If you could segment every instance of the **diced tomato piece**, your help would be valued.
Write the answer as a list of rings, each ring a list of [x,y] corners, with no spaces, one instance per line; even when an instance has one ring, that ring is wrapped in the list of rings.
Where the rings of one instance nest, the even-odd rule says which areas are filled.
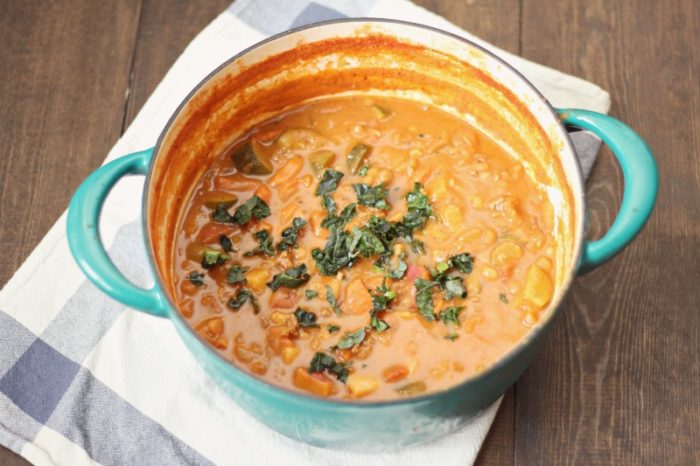
[[[426,267],[414,264],[409,264],[406,271],[405,275],[405,279],[412,282],[418,278],[429,279],[430,275]]]
[[[210,222],[203,226],[199,232],[197,239],[198,239],[200,243],[205,244],[218,243],[221,235],[227,236],[233,233],[237,228],[231,225]]]
[[[289,309],[295,307],[298,302],[300,298],[295,291],[287,288],[280,288],[275,291],[272,294],[269,301],[270,306],[274,308]]]
[[[266,184],[262,183],[255,191],[254,194],[261,198],[264,201],[269,205],[271,202],[272,193],[270,189]]]
[[[253,178],[249,178],[241,174],[237,173],[238,174],[221,176],[216,177],[214,181],[215,187],[226,191],[245,192],[251,192],[256,190],[260,186],[262,182]]]

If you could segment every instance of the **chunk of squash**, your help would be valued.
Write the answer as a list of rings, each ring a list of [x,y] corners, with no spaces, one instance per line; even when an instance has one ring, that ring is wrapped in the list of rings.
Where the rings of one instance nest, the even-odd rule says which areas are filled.
[[[307,369],[298,366],[294,373],[293,382],[296,387],[318,396],[327,397],[333,393],[334,389],[334,382],[329,377],[322,373],[309,373]]]
[[[291,128],[286,130],[277,138],[277,143],[288,150],[311,150],[319,148],[328,142],[326,138],[318,132],[314,130],[306,128]]]
[[[358,278],[349,283],[346,288],[342,307],[344,312],[355,314],[369,313],[372,307],[371,295],[362,281]]]
[[[329,150],[319,150],[309,155],[309,160],[311,167],[316,174],[320,174],[326,168],[330,167],[335,160],[335,153]]]
[[[369,154],[371,150],[371,146],[367,145],[363,143],[359,143],[354,145],[346,157],[347,166],[351,174],[356,174],[362,166],[365,160]]]
[[[370,394],[376,390],[379,386],[379,382],[375,377],[365,374],[355,373],[348,376],[347,381],[347,386],[353,396],[357,398],[360,398]]]
[[[523,290],[523,297],[528,301],[541,308],[548,304],[551,299],[553,292],[553,284],[551,279],[548,274],[536,265],[532,265],[528,270],[526,274],[525,284]]]
[[[261,144],[254,140],[250,140],[233,150],[231,156],[234,166],[240,171],[245,174],[252,175],[264,175],[272,173],[273,167],[266,150]]]

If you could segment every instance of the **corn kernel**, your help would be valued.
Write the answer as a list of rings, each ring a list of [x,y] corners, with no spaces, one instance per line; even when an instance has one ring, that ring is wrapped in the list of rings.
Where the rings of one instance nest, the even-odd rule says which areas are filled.
[[[492,281],[497,279],[498,277],[498,273],[496,269],[490,266],[486,265],[487,266],[484,266],[481,273],[482,277],[488,280]]]

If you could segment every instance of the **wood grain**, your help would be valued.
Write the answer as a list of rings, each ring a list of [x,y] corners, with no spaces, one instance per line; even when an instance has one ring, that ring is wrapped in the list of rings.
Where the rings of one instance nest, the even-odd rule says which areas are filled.
[[[140,1],[98,2],[87,0],[66,0],[51,2],[13,0],[0,2],[0,149],[0,248],[3,252],[0,268],[0,285],[5,283],[65,209],[70,197],[80,182],[99,165],[121,133],[129,78],[140,9]],[[4,448],[0,452],[0,465],[19,465],[28,463]]]
[[[167,71],[192,39],[210,22],[230,5],[230,0],[187,1],[183,0],[165,2],[154,0],[144,0],[142,10],[138,39],[135,47],[132,74],[132,83],[127,104],[125,121],[128,126]]]
[[[641,132],[657,155],[661,179],[659,202],[651,222],[630,248],[609,264],[577,280],[542,354],[506,397],[477,461],[479,465],[550,464],[700,464],[700,346],[700,287],[697,282],[700,275],[700,161],[697,155],[700,139],[700,4],[691,0],[652,1],[556,0],[421,0],[416,2],[501,48],[595,82],[608,90],[614,99],[612,113]],[[189,40],[228,5],[228,0],[92,2],[88,0],[47,2],[10,0],[0,3],[0,177],[0,247],[4,251],[0,274],[0,284],[5,282],[65,208],[76,185],[99,164]],[[604,151],[595,167],[587,190],[592,238],[601,235],[613,221],[624,183],[610,152]],[[0,448],[0,464],[19,465],[27,462]]]
[[[126,93],[140,5],[137,0],[113,3],[89,1],[25,2],[20,0],[0,3],[0,122],[0,145],[2,152],[0,159],[0,248],[3,252],[0,281],[4,284],[65,208],[70,196],[78,185],[102,160],[121,132]]]
[[[700,33],[700,5],[691,1],[654,2],[562,1],[548,3],[545,9],[540,1],[523,1],[522,56],[599,83],[614,96],[612,113],[642,133],[657,156],[661,181],[658,204],[648,227],[625,252],[605,267],[577,280],[567,301],[562,318],[541,356],[516,386],[516,464],[700,464],[700,377],[697,357],[700,339],[700,315],[698,311],[700,264],[697,249],[700,237],[699,179],[700,167],[696,149],[700,134],[700,55],[696,49]],[[615,216],[622,181],[608,154],[604,154],[592,175],[588,191],[591,226],[600,234]]]

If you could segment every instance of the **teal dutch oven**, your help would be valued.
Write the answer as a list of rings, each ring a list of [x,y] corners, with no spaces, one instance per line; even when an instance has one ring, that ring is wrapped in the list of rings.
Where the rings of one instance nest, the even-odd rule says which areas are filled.
[[[74,195],[68,212],[68,239],[73,256],[88,278],[107,295],[137,310],[170,320],[202,368],[246,411],[271,428],[291,438],[317,446],[344,450],[383,451],[436,439],[464,425],[499,398],[514,383],[535,357],[556,317],[561,302],[575,276],[603,264],[623,249],[640,232],[653,209],[659,180],[653,156],[644,141],[626,125],[606,115],[579,109],[554,109],[526,79],[504,61],[473,42],[433,28],[398,21],[359,19],[320,23],[274,36],[236,55],[216,69],[191,92],[168,122],[154,148],[124,156],[99,168],[87,178]],[[482,129],[514,154],[530,154],[522,162],[533,179],[557,166],[566,181],[566,186],[548,185],[547,192],[559,219],[555,233],[563,255],[555,278],[556,290],[550,306],[524,340],[485,371],[447,390],[399,400],[376,402],[330,401],[294,392],[262,381],[225,360],[193,331],[176,309],[172,276],[172,246],[182,207],[209,162],[251,126],[288,107],[313,98],[342,93],[395,95],[437,105],[479,127],[486,118],[494,124]],[[113,265],[103,247],[98,229],[101,208],[110,189],[125,175],[146,175],[143,203],[143,227],[155,283],[152,289],[141,289],[130,283]],[[624,194],[619,212],[609,231],[598,241],[586,241],[584,181],[567,132],[573,127],[597,134],[610,148],[620,164],[624,178]]]

